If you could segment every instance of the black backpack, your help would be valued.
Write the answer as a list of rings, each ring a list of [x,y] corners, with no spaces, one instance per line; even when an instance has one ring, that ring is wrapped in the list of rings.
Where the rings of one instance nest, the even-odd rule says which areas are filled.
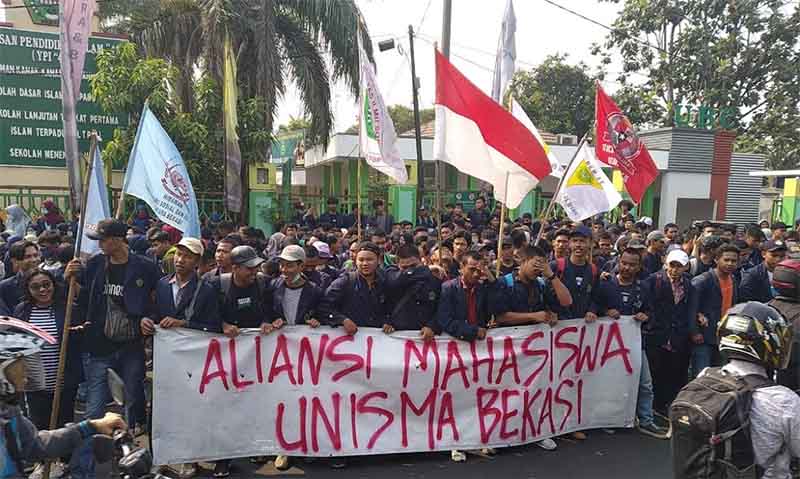
[[[669,413],[672,432],[671,443],[673,474],[676,479],[756,479],[764,473],[755,463],[754,453],[750,433],[749,417],[753,390],[774,385],[773,381],[758,375],[737,376],[717,368],[708,368],[704,373],[683,388],[672,403]]]

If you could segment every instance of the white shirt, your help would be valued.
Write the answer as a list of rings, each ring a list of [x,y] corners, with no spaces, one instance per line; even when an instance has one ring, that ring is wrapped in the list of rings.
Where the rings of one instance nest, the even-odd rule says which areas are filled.
[[[750,415],[751,424],[750,428],[756,463],[765,470],[763,479],[791,479],[790,461],[792,457],[800,457],[800,396],[784,386],[777,385],[754,390]],[[733,360],[722,369],[739,376],[756,374],[766,377],[765,369],[757,364],[739,360]]]

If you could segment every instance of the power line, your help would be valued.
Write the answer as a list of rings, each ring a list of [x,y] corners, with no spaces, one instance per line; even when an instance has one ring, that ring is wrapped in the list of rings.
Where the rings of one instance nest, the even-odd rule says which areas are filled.
[[[612,32],[618,33],[618,30],[613,27],[609,26],[571,9],[570,9],[559,4],[552,0],[541,0],[546,3],[558,8],[593,24]],[[626,35],[626,38],[643,46],[654,49],[662,53],[669,55],[673,55],[678,59],[688,62],[692,62],[694,61],[682,57],[674,52],[671,52],[657,45],[654,45],[644,40],[634,37]]]

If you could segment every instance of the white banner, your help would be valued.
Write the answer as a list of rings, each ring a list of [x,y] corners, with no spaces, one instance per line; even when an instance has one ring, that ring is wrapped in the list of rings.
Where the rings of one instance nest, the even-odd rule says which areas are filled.
[[[588,325],[582,320],[563,321],[553,328],[546,325],[492,329],[487,339],[470,343],[443,336],[425,345],[414,331],[387,335],[379,330],[360,329],[355,336],[347,336],[339,329],[290,326],[265,337],[250,329],[234,339],[191,330],[158,330],[155,336],[153,438],[155,461],[159,465],[276,454],[295,456],[355,455],[511,446],[579,430],[633,426],[641,360],[640,326],[629,317],[616,321],[604,319]]]

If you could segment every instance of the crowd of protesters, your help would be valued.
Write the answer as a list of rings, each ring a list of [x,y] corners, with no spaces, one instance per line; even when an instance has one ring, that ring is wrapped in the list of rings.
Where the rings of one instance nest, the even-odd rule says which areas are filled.
[[[90,237],[98,241],[101,253],[84,260],[73,260],[75,228],[51,201],[43,205],[43,217],[33,222],[19,206],[8,207],[1,247],[5,279],[0,284],[0,313],[29,321],[58,337],[63,333],[66,304],[66,283],[74,278],[79,284],[65,374],[60,423],[72,422],[77,399],[90,419],[102,417],[109,402],[106,368],[116,369],[126,384],[125,412],[129,424],[143,430],[147,423],[145,378],[148,361],[147,338],[160,328],[188,327],[237,337],[241,328],[258,328],[264,335],[288,325],[341,327],[347,334],[357,334],[358,328],[380,328],[387,334],[402,330],[418,331],[424,341],[444,333],[465,341],[481,341],[489,328],[542,323],[553,325],[565,319],[631,316],[642,324],[643,356],[636,415],[638,431],[657,438],[668,438],[665,418],[669,404],[690,378],[706,367],[719,364],[715,328],[729,307],[744,301],[769,301],[774,294],[769,282],[775,266],[798,247],[798,224],[766,223],[744,225],[704,222],[685,229],[671,223],[658,228],[650,218],[633,216],[633,205],[625,201],[615,213],[578,223],[567,221],[537,221],[529,213],[500,227],[499,203],[492,211],[482,196],[468,213],[458,204],[447,205],[438,226],[436,216],[421,208],[415,222],[394,220],[383,201],[375,200],[369,214],[341,214],[338,199],[328,198],[326,211],[318,217],[298,201],[293,218],[276,223],[276,232],[268,237],[259,229],[226,221],[218,213],[205,220],[201,238],[182,237],[179,231],[154,219],[141,203],[127,222],[109,219],[100,223]],[[47,347],[28,365],[32,373],[24,398],[29,416],[41,430],[48,427],[58,364],[58,346]],[[217,461],[214,477],[229,475],[231,461]],[[281,455],[274,460],[278,470],[288,468],[291,459]],[[552,438],[536,443],[549,451],[558,446]],[[451,451],[453,461],[465,461],[464,451]],[[91,478],[92,460],[86,458],[81,466]],[[573,439],[585,439],[586,432],[575,432]],[[188,465],[187,477],[196,470]]]

